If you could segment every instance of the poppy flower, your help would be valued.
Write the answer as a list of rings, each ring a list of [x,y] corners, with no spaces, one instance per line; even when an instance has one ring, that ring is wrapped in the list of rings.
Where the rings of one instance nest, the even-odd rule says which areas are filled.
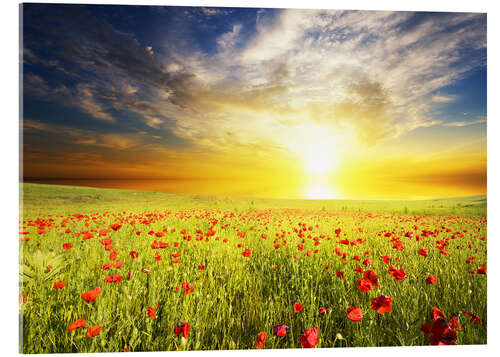
[[[324,307],[320,307],[319,312],[319,313],[323,315],[326,314],[326,308]]]
[[[138,257],[138,252],[134,251],[132,251],[128,254],[130,255],[132,259],[134,259]]]
[[[154,308],[150,307],[148,307],[148,316],[152,319],[154,319],[156,317],[156,313]]]
[[[101,287],[96,287],[95,289],[85,292],[81,294],[81,298],[85,301],[89,303],[93,302],[99,295],[101,293],[102,289]]]
[[[28,295],[26,294],[20,294],[19,297],[19,303],[23,302],[21,303],[25,304],[26,302],[26,300]]]
[[[471,318],[469,322],[472,324],[472,323],[476,323],[481,324],[481,320],[478,315],[475,314],[471,312],[465,312],[464,315]]]
[[[403,269],[398,269],[394,266],[392,264],[389,268],[388,273],[393,277],[395,281],[401,281],[405,279],[406,277],[406,275]]]
[[[462,329],[463,329],[460,321],[457,316],[458,315],[452,315],[452,316],[448,321],[448,325],[455,331],[462,331]]]
[[[428,257],[428,251],[425,249],[419,249],[418,254],[425,257]]]
[[[364,278],[358,280],[357,288],[362,292],[366,292],[372,289],[372,284],[370,280]]]
[[[477,274],[481,274],[486,275],[487,273],[487,268],[484,267],[482,268],[477,269]]]
[[[120,275],[110,275],[104,279],[104,282],[113,283],[120,283],[122,278],[122,276]]]
[[[187,339],[188,337],[190,325],[187,323],[178,322],[174,328],[174,333],[178,335],[180,334],[184,335],[182,336]]]
[[[336,273],[336,277],[337,277],[341,280],[343,280],[345,278],[344,271],[344,270],[340,271],[337,271]]]
[[[246,257],[250,257],[251,255],[251,250],[247,248],[248,249],[245,249],[242,253],[243,256]]]
[[[98,326],[93,326],[88,329],[87,332],[87,336],[88,338],[92,338],[98,335],[99,333],[102,328],[102,326],[96,325]]]
[[[118,269],[119,268],[123,266],[123,262],[122,261],[118,261],[114,263],[113,266],[113,267]]]
[[[279,337],[284,337],[286,334],[286,330],[288,326],[285,324],[278,324],[273,326],[273,335]]]
[[[110,255],[109,259],[113,261],[117,258],[118,254],[118,252],[114,251],[110,253]]]
[[[65,243],[61,246],[63,246],[63,249],[68,250],[72,248],[72,244],[70,243]]]
[[[107,270],[111,268],[112,267],[112,263],[108,263],[101,266],[102,271],[103,270]]]
[[[356,307],[349,307],[347,310],[347,318],[352,321],[361,321],[362,319],[362,311],[360,308]]]
[[[146,268],[142,268],[141,271],[143,273],[150,273],[153,271],[151,270]]]
[[[299,312],[303,309],[303,305],[299,304],[301,303],[296,302],[294,305],[294,312]]]
[[[374,270],[366,270],[368,271],[364,271],[363,274],[364,278],[369,280],[370,281],[372,285],[377,287],[379,286],[378,281],[378,276]]]
[[[202,264],[198,266],[198,270],[204,270],[205,268],[205,266],[206,265]]]
[[[301,343],[304,348],[314,348],[318,343],[318,327],[317,327],[306,330],[301,337],[300,340]]]
[[[119,224],[114,224],[110,225],[110,228],[114,230],[114,231],[118,231],[122,226]]]
[[[385,264],[389,264],[390,262],[390,257],[388,256],[383,256],[383,261]]]
[[[267,333],[265,332],[261,332],[257,334],[259,335],[258,336],[254,343],[258,349],[262,349],[263,347],[264,342],[267,340]]]
[[[58,282],[54,282],[53,287],[55,289],[61,289],[65,287],[66,283],[63,281],[56,281]]]
[[[425,279],[426,284],[435,284],[437,282],[437,278],[434,275],[430,274],[426,279],[426,281]]]
[[[421,329],[424,333],[430,337],[429,341],[431,345],[455,345],[456,334],[453,328],[447,323],[446,318],[443,312],[437,307],[433,307],[431,314],[432,322],[427,322],[422,325]]]
[[[384,314],[386,312],[390,313],[391,311],[392,313],[392,298],[384,295],[379,296],[379,297],[372,299],[371,306],[372,309],[376,311],[380,314]]]
[[[68,326],[68,330],[71,331],[73,331],[84,326],[86,322],[86,320],[82,318],[75,321]]]

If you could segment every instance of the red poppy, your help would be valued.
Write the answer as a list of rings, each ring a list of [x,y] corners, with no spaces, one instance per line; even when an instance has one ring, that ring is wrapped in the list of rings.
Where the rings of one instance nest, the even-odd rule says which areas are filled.
[[[26,302],[26,300],[28,295],[26,294],[20,294],[19,297],[19,303],[23,302],[21,303],[25,304]]]
[[[319,312],[319,313],[323,315],[326,314],[326,308],[324,307],[320,307]]]
[[[406,275],[403,269],[398,269],[394,266],[392,264],[389,268],[388,273],[393,277],[395,281],[401,281],[405,279],[406,277]]]
[[[377,287],[379,286],[378,281],[378,276],[374,270],[366,270],[368,271],[364,271],[363,276],[364,274],[364,278],[370,280],[370,281],[372,285]]]
[[[88,329],[87,333],[87,337],[92,338],[98,335],[99,333],[102,328],[102,326],[100,326],[96,325],[98,326],[93,326]]]
[[[53,287],[55,289],[61,289],[65,287],[66,283],[63,281],[56,281],[58,282],[54,282]]]
[[[132,251],[128,254],[130,255],[132,259],[134,259],[138,257],[138,252],[134,251]]]
[[[361,267],[357,267],[355,270],[355,272],[360,273],[364,273],[363,269]]]
[[[204,270],[205,268],[205,266],[206,265],[202,264],[198,266],[198,270]]]
[[[155,255],[155,259],[153,260],[157,261],[161,261],[162,259],[162,258],[157,252]]]
[[[75,321],[68,326],[68,330],[71,331],[73,331],[84,326],[86,322],[86,320],[82,318]]]
[[[385,264],[389,264],[390,262],[390,257],[388,256],[383,256],[383,261]]]
[[[113,261],[117,258],[118,254],[118,252],[114,251],[110,253],[110,255],[109,259]]]
[[[462,326],[460,321],[457,316],[458,315],[452,315],[452,316],[448,321],[448,325],[455,331],[462,331]]]
[[[318,343],[318,327],[317,327],[306,330],[304,333],[301,337],[300,340],[301,343],[304,348],[314,348]]]
[[[361,321],[362,319],[362,311],[360,308],[356,307],[349,307],[347,310],[347,317],[349,320],[356,321]]]
[[[286,334],[287,325],[285,324],[278,324],[273,326],[273,335],[279,337],[284,337]]]
[[[428,251],[425,249],[419,249],[418,254],[425,257],[428,257]]]
[[[267,340],[267,333],[265,332],[260,332],[258,335],[258,336],[254,343],[258,349],[262,349],[263,347],[264,342]]]
[[[102,290],[102,288],[100,287],[96,287],[95,289],[85,292],[81,294],[81,298],[87,302],[92,302],[98,297]]]
[[[362,292],[366,292],[372,289],[372,284],[370,280],[364,278],[358,280],[357,288]]]
[[[104,238],[100,240],[101,244],[105,245],[103,246],[110,245],[111,245],[113,241],[111,240],[113,239],[108,238]]]
[[[432,322],[427,322],[422,325],[421,329],[424,333],[430,337],[429,341],[431,345],[455,345],[456,335],[455,331],[451,328],[447,322],[444,314],[441,310],[434,306],[431,313]]]
[[[299,312],[303,309],[303,305],[299,304],[301,303],[296,302],[294,305],[294,312]]]
[[[434,322],[435,321],[441,318],[445,318],[445,316],[443,312],[438,308],[434,306],[431,312],[431,318]]]
[[[110,225],[110,228],[114,230],[115,231],[119,230],[122,226],[119,224],[114,224]]]
[[[384,314],[385,312],[389,313],[392,312],[392,298],[388,296],[382,295],[378,297],[373,299],[372,298],[371,307],[372,309],[376,311],[380,314]]]
[[[123,266],[123,262],[122,261],[118,261],[114,263],[113,266],[113,267],[118,269],[119,268]]]
[[[477,269],[477,274],[481,274],[486,275],[487,273],[487,268],[484,267],[482,268]]]
[[[243,256],[246,257],[250,257],[251,255],[251,250],[247,248],[248,249],[245,249],[242,253]]]
[[[110,275],[104,279],[104,282],[113,283],[120,283],[122,278],[122,276],[120,275]]]
[[[153,271],[151,270],[146,268],[142,268],[141,271],[143,273],[150,273]]]
[[[178,322],[174,328],[174,333],[178,335],[180,334],[184,335],[182,336],[187,339],[189,332],[190,325],[187,323]]]
[[[72,248],[72,244],[70,243],[64,243],[63,245],[63,249],[68,250]]]
[[[476,323],[480,324],[482,323],[481,320],[478,315],[475,314],[471,312],[465,312],[464,315],[471,318],[470,321],[470,323]]]
[[[429,275],[426,279],[426,281],[425,279],[426,284],[435,284],[437,282],[437,278],[434,275],[430,274]]]
[[[108,263],[101,266],[102,271],[103,270],[107,270],[111,268],[112,267],[112,263]]]
[[[156,313],[154,308],[150,307],[148,307],[148,316],[152,319],[154,319],[156,317]]]
[[[344,271],[343,269],[342,271],[338,271],[336,272],[336,276],[341,280],[343,280],[345,278]]]

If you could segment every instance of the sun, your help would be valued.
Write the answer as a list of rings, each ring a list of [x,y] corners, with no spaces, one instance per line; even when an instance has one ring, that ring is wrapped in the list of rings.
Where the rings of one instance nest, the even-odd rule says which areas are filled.
[[[338,163],[337,157],[334,149],[331,144],[324,142],[320,142],[318,143],[310,143],[305,146],[302,158],[304,162],[305,168],[307,170],[307,174],[318,175],[324,175],[328,173],[336,167]]]

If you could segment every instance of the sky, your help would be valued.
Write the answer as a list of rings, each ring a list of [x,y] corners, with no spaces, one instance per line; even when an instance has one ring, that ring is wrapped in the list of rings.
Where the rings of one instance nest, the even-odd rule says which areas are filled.
[[[486,13],[442,13],[188,7],[23,4],[22,9],[21,77],[22,89],[22,174],[25,179],[95,179],[106,179],[123,188],[157,189],[171,192],[283,198],[417,199],[453,197],[486,194]]]

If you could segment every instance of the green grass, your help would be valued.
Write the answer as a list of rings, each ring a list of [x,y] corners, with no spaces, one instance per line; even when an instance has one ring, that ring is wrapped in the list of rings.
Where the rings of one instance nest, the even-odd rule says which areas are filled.
[[[265,331],[268,335],[264,348],[301,348],[300,335],[308,328],[319,327],[319,347],[428,345],[428,339],[419,329],[428,320],[432,307],[437,306],[448,316],[458,313],[464,330],[457,332],[457,344],[486,344],[486,275],[468,274],[486,260],[486,232],[486,197],[425,201],[344,201],[251,199],[178,195],[152,192],[28,184],[20,186],[23,201],[20,231],[28,231],[29,241],[21,243],[20,290],[28,296],[25,304],[20,304],[20,316],[22,320],[21,351],[25,353],[132,351],[239,349],[253,348],[258,332]],[[369,269],[351,258],[357,255],[363,260],[368,257],[379,277],[379,285],[365,294],[355,288],[360,275],[353,270],[358,266]],[[99,241],[98,231],[115,223],[123,225],[120,229],[107,234],[123,265],[120,269],[100,270],[103,264],[110,262],[110,254]],[[371,299],[383,294],[393,298],[393,313],[380,315],[370,308]],[[405,270],[407,278],[396,283],[387,272],[388,266],[381,261],[384,254],[392,257],[391,263]],[[190,334],[185,344],[172,332],[178,320],[191,324]],[[80,294],[97,286],[104,288],[95,302],[89,304],[80,299]],[[364,310],[362,322],[346,320],[346,308],[356,305]],[[273,324],[284,323],[289,326],[285,338],[272,337]],[[67,325],[81,317],[87,320],[86,327],[70,333]],[[187,295],[173,290],[184,282],[194,282],[194,291]],[[436,247],[436,241],[449,239],[449,256],[441,254]],[[102,324],[100,335],[91,339],[86,336],[87,327]],[[401,240],[405,250],[396,250],[386,232],[391,232]],[[462,313],[470,311],[480,316],[482,324],[471,324]],[[123,275],[121,283],[107,283],[102,280],[110,274]],[[29,225],[38,218],[46,219],[45,233],[38,234],[38,224]],[[170,243],[167,249],[150,249],[154,239]],[[363,244],[348,246],[336,242],[346,238],[351,241],[362,237]],[[84,240],[75,233],[94,230],[92,239]],[[435,285],[425,285],[425,279],[431,273],[439,279]],[[439,230],[438,234],[415,240],[425,230]],[[347,254],[346,263],[333,252],[336,247]],[[60,290],[52,289],[54,281],[66,281],[66,286]],[[157,315],[152,321],[147,315],[148,306],[155,307]],[[304,305],[303,311],[294,314],[293,305],[296,301]],[[172,263],[171,253],[180,252],[181,263]],[[311,228],[298,237],[299,222]],[[419,248],[428,249],[429,257],[425,258],[417,254]],[[159,238],[147,233],[164,231],[166,236]],[[247,247],[252,251],[248,259],[240,253]],[[345,280],[336,277],[336,272],[345,269]],[[72,250],[62,250],[62,243],[72,243]],[[140,255],[132,260],[128,253],[134,249]],[[152,269],[152,274],[141,273],[142,268]],[[414,232],[413,238],[404,237],[406,231]],[[337,227],[342,229],[339,239],[334,232]],[[477,259],[469,264],[465,261],[473,255]],[[320,306],[327,309],[325,316],[319,313]],[[206,264],[206,270],[197,270],[199,264]],[[216,234],[207,237],[210,226]],[[163,258],[155,262],[155,252]],[[304,244],[304,251],[298,250],[298,244]],[[342,340],[336,339],[337,332],[343,336]]]

